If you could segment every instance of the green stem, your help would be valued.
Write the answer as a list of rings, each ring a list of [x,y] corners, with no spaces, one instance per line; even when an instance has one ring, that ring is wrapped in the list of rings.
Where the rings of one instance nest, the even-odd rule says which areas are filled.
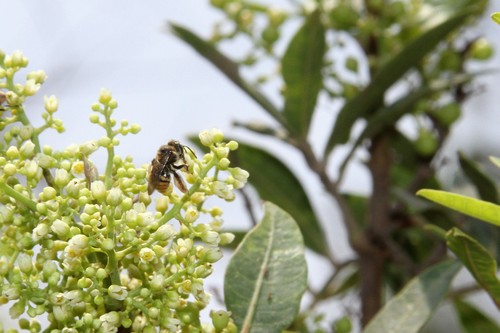
[[[33,201],[29,198],[25,196],[18,192],[8,185],[2,182],[0,182],[0,190],[5,194],[19,202],[23,204],[31,210],[35,212],[36,212],[36,202]]]
[[[110,250],[105,250],[108,257],[107,270],[110,274],[112,284],[117,285],[121,285],[117,261],[115,251],[114,249]],[[114,209],[110,209],[112,210],[107,214],[108,218],[107,233],[107,237],[113,241],[116,245],[116,237],[115,228],[114,213],[115,215]]]
[[[112,129],[111,118],[111,109],[106,105],[102,113],[105,118],[105,123],[103,127],[105,128],[107,136],[111,141],[107,148],[108,157],[106,167],[104,178],[105,185],[106,189],[110,189],[112,185],[112,173],[114,157],[114,146],[112,141],[115,135]]]

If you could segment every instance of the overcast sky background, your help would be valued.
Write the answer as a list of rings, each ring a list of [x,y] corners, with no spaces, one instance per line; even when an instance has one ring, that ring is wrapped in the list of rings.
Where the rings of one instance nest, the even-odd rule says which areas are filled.
[[[3,0],[0,24],[0,49],[7,53],[20,49],[30,60],[28,71],[43,69],[48,75],[48,79],[37,96],[33,97],[27,108],[33,122],[40,123],[39,113],[43,106],[43,95],[57,95],[61,104],[56,116],[63,120],[67,130],[62,136],[52,132],[42,137],[42,143],[59,148],[101,137],[104,130],[89,123],[90,105],[95,102],[102,87],[110,89],[120,105],[114,117],[141,124],[142,132],[122,138],[117,150],[120,155],[132,155],[138,165],[150,162],[160,145],[172,138],[184,141],[186,136],[208,128],[216,127],[233,136],[255,142],[255,137],[231,127],[232,120],[257,120],[268,121],[269,117],[210,65],[166,30],[167,20],[180,23],[207,37],[213,22],[221,16],[207,5],[208,1],[158,1],[89,0],[85,1],[40,0],[8,1]],[[451,150],[457,147],[470,152],[480,146],[485,147],[492,154],[500,155],[498,144],[499,75],[492,75],[481,79],[486,91],[467,102],[467,111],[456,128],[449,145]],[[307,191],[315,196],[314,206],[325,221],[335,214],[335,207],[316,179],[312,179],[305,185]],[[227,226],[245,228],[250,225],[240,200],[232,205],[225,207]],[[343,229],[338,223],[325,225],[333,247],[345,258],[350,255]],[[307,170],[300,155],[286,150],[281,145],[264,140],[276,155],[292,163],[294,172],[301,173]],[[314,121],[312,139],[321,138],[336,115],[328,110],[319,112]],[[369,181],[365,171],[359,169],[349,173],[346,183],[349,188],[361,191],[369,191]],[[498,36],[500,28],[486,18],[478,27],[500,50]],[[315,267],[322,266],[321,260],[309,255],[314,264],[310,267],[311,277],[317,284],[326,277],[315,273]],[[500,57],[496,57],[488,63],[488,68],[500,68]],[[222,281],[222,273],[221,268],[211,281]],[[0,312],[8,313],[5,305]]]

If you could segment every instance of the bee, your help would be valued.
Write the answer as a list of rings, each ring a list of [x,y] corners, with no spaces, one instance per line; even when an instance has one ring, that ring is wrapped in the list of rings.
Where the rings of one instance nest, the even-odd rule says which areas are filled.
[[[174,140],[170,140],[166,145],[162,145],[158,150],[155,158],[151,162],[148,174],[148,194],[152,194],[156,190],[164,195],[168,194],[168,190],[170,186],[172,175],[174,179],[174,183],[179,190],[184,193],[187,192],[187,188],[181,176],[176,172],[179,170],[188,171],[188,166],[185,157],[185,149],[189,150],[194,156],[196,156],[191,148],[183,145],[178,141]]]

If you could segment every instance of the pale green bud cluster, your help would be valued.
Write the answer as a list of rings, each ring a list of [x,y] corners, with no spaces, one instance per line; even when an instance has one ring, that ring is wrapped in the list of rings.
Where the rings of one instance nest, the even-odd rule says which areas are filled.
[[[45,97],[43,116],[46,122],[41,128],[34,128],[24,112],[23,105],[25,98],[35,93],[46,77],[42,71],[30,73],[24,86],[13,84],[13,73],[27,65],[27,60],[19,51],[5,57],[0,50],[0,88],[4,90],[7,111],[0,114],[4,140],[0,147],[0,304],[9,304],[11,318],[19,318],[20,327],[38,333],[43,329],[36,318],[46,314],[50,325],[44,329],[53,332],[116,332],[119,327],[146,332],[151,331],[236,332],[228,313],[221,312],[214,316],[212,324],[200,327],[199,314],[209,303],[210,295],[204,290],[204,279],[212,273],[213,265],[223,256],[220,246],[232,242],[234,235],[222,232],[222,211],[217,207],[205,207],[206,199],[215,196],[231,202],[235,196],[234,191],[246,183],[248,172],[230,165],[229,152],[238,148],[236,141],[224,142],[224,133],[215,129],[200,132],[200,139],[210,152],[200,159],[186,151],[187,172],[178,171],[190,184],[187,194],[174,191],[167,196],[159,195],[154,201],[147,191],[147,166],[136,167],[132,158],[115,155],[114,147],[119,144],[117,135],[136,134],[141,128],[124,121],[117,122],[112,116],[118,104],[109,91],[103,89],[92,109],[91,121],[105,130],[103,138],[69,146],[60,151],[39,144],[38,134],[57,123],[51,116],[60,107],[56,96]],[[103,174],[91,161],[92,154],[99,149],[105,149],[109,157]]]

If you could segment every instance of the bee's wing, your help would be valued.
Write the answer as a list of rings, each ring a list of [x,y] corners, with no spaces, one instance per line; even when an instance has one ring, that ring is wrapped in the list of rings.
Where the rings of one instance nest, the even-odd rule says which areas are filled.
[[[187,192],[187,188],[181,176],[174,171],[173,174],[174,178],[174,182],[177,187],[181,192],[185,193]]]
[[[160,179],[159,180],[161,168],[158,161],[155,159],[153,159],[149,167],[148,174],[148,194],[151,195],[154,191],[159,183]]]

